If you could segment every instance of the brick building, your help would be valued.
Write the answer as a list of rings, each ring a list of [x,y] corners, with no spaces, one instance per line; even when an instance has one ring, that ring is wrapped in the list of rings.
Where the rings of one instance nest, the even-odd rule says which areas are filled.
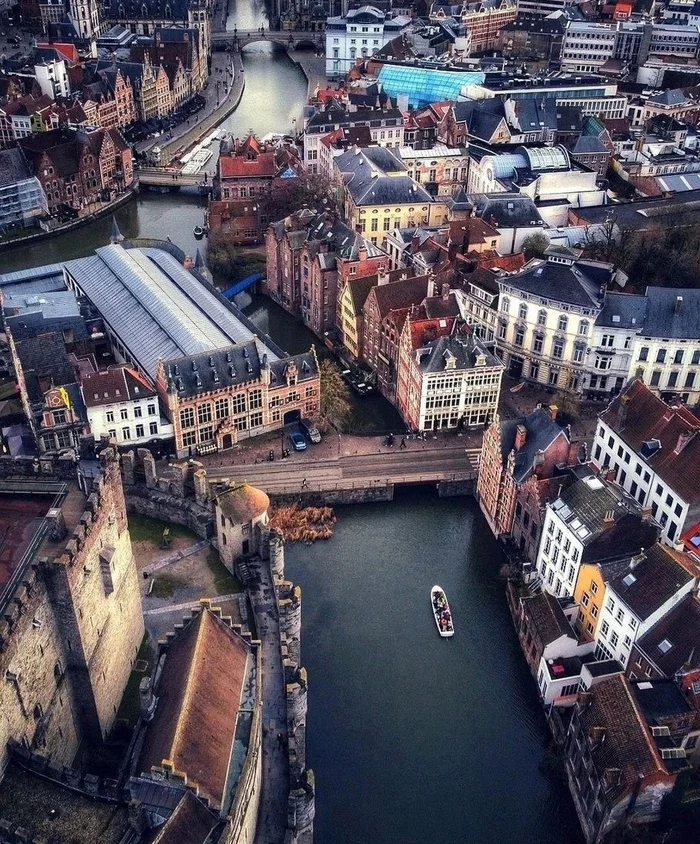
[[[387,269],[389,261],[385,253],[346,225],[333,213],[316,214],[308,210],[302,210],[270,226],[266,234],[267,277],[262,289],[289,312],[300,316],[305,324],[319,336],[335,329],[339,294],[348,280],[365,277]]]
[[[158,362],[156,388],[172,422],[177,456],[231,449],[240,440],[278,429],[304,416],[313,417],[318,414],[320,397],[319,369],[315,351],[281,360],[271,360],[256,339],[251,341],[205,353]]]
[[[46,195],[50,213],[55,214],[63,206],[80,209],[107,196],[112,197],[130,187],[133,182],[132,152],[117,129],[101,129],[85,134],[65,129],[57,129],[28,137],[20,140],[20,148],[36,174]]]
[[[524,417],[502,421],[497,417],[484,434],[481,453],[477,491],[477,497],[481,508],[495,536],[510,535],[512,528],[517,489],[532,475],[542,478],[552,477],[556,464],[569,464],[571,453],[571,445],[569,434],[559,426],[546,409],[539,408]]]

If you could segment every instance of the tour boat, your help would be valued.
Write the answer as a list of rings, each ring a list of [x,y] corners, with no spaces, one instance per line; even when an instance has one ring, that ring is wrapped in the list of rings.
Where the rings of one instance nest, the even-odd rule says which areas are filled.
[[[454,628],[452,616],[444,590],[440,586],[436,585],[431,588],[431,606],[439,633],[441,637],[446,638],[450,637],[454,635]]]

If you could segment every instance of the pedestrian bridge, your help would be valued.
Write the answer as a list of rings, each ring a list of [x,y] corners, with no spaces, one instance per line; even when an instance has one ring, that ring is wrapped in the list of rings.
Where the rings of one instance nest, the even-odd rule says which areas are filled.
[[[197,187],[201,193],[209,193],[212,189],[212,179],[208,174],[205,181],[205,173],[185,174],[178,170],[171,167],[163,168],[152,167],[139,169],[135,174],[140,185],[147,187],[166,188],[172,190],[177,190],[183,187]]]
[[[265,29],[237,30],[212,33],[212,44],[226,45],[237,51],[248,45],[259,42],[273,42],[287,49],[310,48],[318,50],[325,48],[325,36],[323,32],[316,32],[304,30],[295,31],[285,30],[272,30]]]

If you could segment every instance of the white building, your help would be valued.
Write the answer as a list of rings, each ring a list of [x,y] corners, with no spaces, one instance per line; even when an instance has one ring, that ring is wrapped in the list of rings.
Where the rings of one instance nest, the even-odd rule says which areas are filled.
[[[548,247],[544,260],[532,259],[520,272],[499,278],[499,308],[497,328],[497,345],[510,377],[543,383],[553,388],[579,392],[583,389],[586,353],[591,338],[593,325],[603,305],[605,288],[612,278],[614,268],[611,264],[579,260],[581,251],[560,247]]]
[[[672,402],[677,397],[692,407],[700,402],[700,323],[698,316],[700,305],[700,290],[684,288],[674,288],[648,287],[645,294],[647,309],[643,327],[636,338],[628,372],[628,378],[639,377],[664,400]]]
[[[64,97],[66,98],[70,96],[70,87],[65,60],[53,59],[34,66],[35,75],[38,83],[41,89],[42,94],[47,96],[54,100],[58,97]]]
[[[121,446],[142,446],[155,440],[164,440],[173,437],[173,427],[165,418],[161,418],[156,390],[139,373],[126,367],[117,367],[83,376],[81,390],[91,432],[96,439],[107,435]]]
[[[598,563],[628,557],[639,551],[646,534],[641,529],[641,508],[616,485],[597,476],[590,474],[576,480],[555,500],[547,505],[536,562],[537,576],[544,590],[558,597],[573,597],[581,565],[585,563]]]
[[[607,583],[599,624],[596,631],[596,647],[595,654],[598,659],[616,659],[626,668],[629,661],[631,649],[636,639],[644,635],[687,595],[697,586],[697,580],[683,563],[681,555],[656,544],[631,559],[629,565],[613,579]]]
[[[700,465],[700,420],[682,406],[668,406],[640,380],[634,379],[600,416],[591,455],[596,465],[610,469],[619,485],[649,511],[661,527],[663,539],[669,544],[675,544],[686,529],[700,521],[700,490],[693,470]]]
[[[410,18],[402,16],[391,18],[378,8],[368,5],[360,8],[351,10],[343,17],[332,17],[327,19],[325,32],[326,44],[326,77],[331,78],[343,78],[355,64],[358,58],[366,58],[370,56],[386,43],[407,29],[411,22]]]
[[[618,394],[629,378],[629,373],[634,359],[637,336],[643,328],[647,312],[647,300],[645,296],[608,292],[605,297],[604,305],[595,322],[590,346],[586,353],[587,372],[584,377],[583,389],[585,394],[591,397],[599,398]]]

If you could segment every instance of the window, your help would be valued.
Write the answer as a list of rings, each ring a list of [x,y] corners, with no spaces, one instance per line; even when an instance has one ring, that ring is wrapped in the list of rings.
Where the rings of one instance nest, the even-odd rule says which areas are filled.
[[[193,408],[188,407],[180,411],[180,424],[182,429],[185,429],[193,427],[195,423],[194,420],[194,412]]]
[[[519,307],[519,318],[525,320],[527,319],[527,305],[522,303]]]
[[[598,591],[598,586],[596,582],[595,581],[591,581],[590,590],[592,594],[596,594]]]
[[[524,343],[524,339],[525,329],[521,326],[517,326],[515,333],[514,340],[514,344],[517,346],[522,347]]]
[[[581,320],[579,324],[579,334],[585,336],[589,333],[589,322],[586,320]]]
[[[607,621],[603,621],[601,627],[601,631],[602,635],[607,636],[607,635],[609,631],[609,625]]]
[[[610,612],[614,611],[615,606],[615,602],[613,598],[611,597],[610,597],[607,602],[606,606],[607,608]]]
[[[677,385],[679,372],[674,370],[669,373],[668,382],[668,388],[675,388]]]
[[[590,596],[585,591],[582,595],[582,604],[587,608],[590,602]]]
[[[136,438],[142,438],[144,435],[144,427],[142,424],[138,424],[137,426],[136,424],[135,432]]]
[[[616,620],[621,623],[624,619],[624,611],[622,608],[618,608],[616,615]]]
[[[106,414],[106,421],[110,423],[115,421],[114,420],[114,412],[112,411],[107,411]]]
[[[129,418],[128,415],[128,409],[126,408],[121,408],[120,411],[120,416],[121,420],[126,420]]]
[[[616,647],[618,643],[619,639],[618,633],[614,632],[613,632],[610,638],[611,646]]]
[[[57,410],[53,412],[53,424],[55,425],[66,424],[67,420],[66,410]]]
[[[649,348],[647,347],[642,347],[641,349],[640,347],[639,357],[639,361],[647,361],[648,359]]]
[[[210,403],[206,403],[204,404],[200,404],[197,408],[198,423],[201,425],[208,423],[212,421],[212,407]]]
[[[596,604],[592,604],[591,606],[591,610],[590,611],[593,618],[597,618],[599,613],[599,609],[597,605]]]
[[[263,422],[263,416],[262,412],[256,412],[251,414],[250,419],[250,428],[258,427],[262,426]]]
[[[207,426],[200,429],[200,442],[209,442],[213,440],[213,429],[211,426]]]
[[[126,426],[122,428],[122,439],[126,441],[130,439],[130,427]]]
[[[681,365],[683,364],[684,350],[682,349],[676,349],[674,356],[674,364]]]
[[[535,334],[533,340],[533,351],[538,354],[542,353],[544,340],[543,335],[539,334]]]
[[[237,394],[233,396],[233,413],[237,414],[245,412],[246,408],[246,398],[244,394]]]
[[[158,433],[158,423],[154,422],[153,422],[149,424],[149,431],[150,435],[157,435]]]
[[[156,405],[154,404],[148,404],[147,408],[148,416],[152,416],[156,415]]]
[[[547,314],[546,310],[542,309],[543,310],[539,310],[537,318],[537,324],[545,327],[547,320]]]
[[[552,349],[552,354],[554,358],[561,359],[563,358],[564,342],[562,338],[556,337],[558,338],[554,338]]]
[[[141,418],[142,416],[142,408],[138,405],[134,407],[134,417],[137,418]]]
[[[189,431],[184,433],[182,438],[183,446],[193,446],[196,442],[196,431]]]
[[[229,401],[228,397],[224,397],[216,400],[215,405],[215,417],[217,420],[226,418],[229,414]]]
[[[566,332],[568,325],[568,318],[564,315],[560,315],[558,319],[557,328],[559,331]]]
[[[502,312],[507,313],[509,312],[509,299],[505,297],[501,300],[501,308]]]
[[[658,369],[652,372],[650,383],[651,386],[658,386],[660,382],[661,373]]]
[[[659,363],[664,363],[666,359],[666,349],[662,348],[661,348],[657,350],[656,362]]]

